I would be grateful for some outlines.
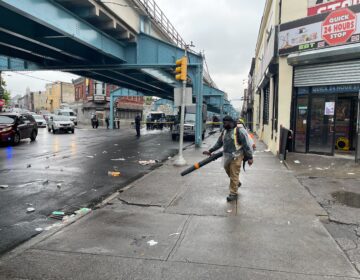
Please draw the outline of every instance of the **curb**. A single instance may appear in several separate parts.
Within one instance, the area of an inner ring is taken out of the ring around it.
[[[69,218],[66,222],[62,223],[59,223],[59,225],[48,231],[44,231],[26,241],[7,253],[0,257],[0,263],[1,263],[14,257],[15,257],[20,254],[29,249],[60,231],[81,219],[86,216],[93,212],[92,211],[92,210],[88,212],[83,214],[79,214],[72,218]],[[56,224],[55,222],[54,225]]]

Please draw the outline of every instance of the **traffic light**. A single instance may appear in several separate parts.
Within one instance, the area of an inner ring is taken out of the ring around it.
[[[188,57],[184,56],[182,58],[176,61],[176,66],[177,66],[175,70],[176,76],[176,80],[186,81],[187,79],[187,65],[188,63],[187,58]]]

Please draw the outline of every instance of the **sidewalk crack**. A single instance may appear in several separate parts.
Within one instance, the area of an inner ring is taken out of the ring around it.
[[[131,206],[144,207],[144,208],[155,207],[162,208],[162,205],[154,204],[149,204],[133,203],[129,202],[120,198],[118,198],[118,200],[127,205]]]
[[[188,216],[184,223],[182,228],[180,232],[179,238],[178,239],[169,253],[165,260],[165,262],[169,260],[172,255],[174,255],[185,237],[185,233],[188,228],[189,225],[191,220],[192,216]]]

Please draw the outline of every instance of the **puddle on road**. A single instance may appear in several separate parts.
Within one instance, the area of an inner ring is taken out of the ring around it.
[[[343,191],[338,191],[340,192],[336,192],[332,193],[332,196],[335,200],[337,202],[344,205],[354,208],[360,208],[360,194],[356,193]]]

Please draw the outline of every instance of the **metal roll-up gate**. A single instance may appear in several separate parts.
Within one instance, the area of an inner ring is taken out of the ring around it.
[[[300,87],[330,85],[353,84],[360,84],[360,60],[351,60],[353,61],[337,62],[333,63],[319,64],[300,66],[295,67],[294,82],[294,87]]]

